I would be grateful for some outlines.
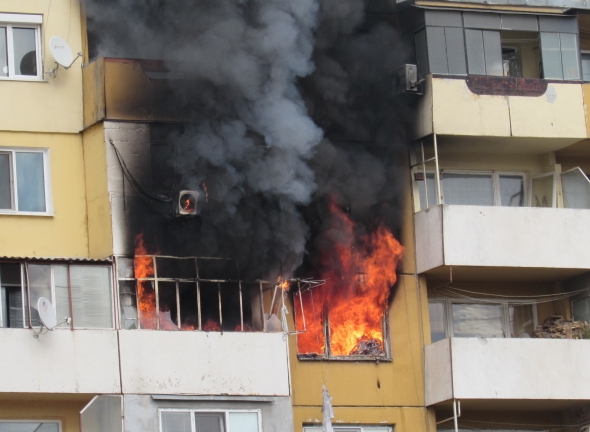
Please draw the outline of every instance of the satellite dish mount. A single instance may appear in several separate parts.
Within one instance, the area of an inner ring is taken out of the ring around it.
[[[43,326],[49,331],[53,331],[56,327],[65,323],[70,323],[71,318],[66,317],[64,322],[57,324],[56,311],[52,304],[48,299],[44,297],[39,297],[37,304],[37,309],[41,323],[42,323],[39,333],[34,332],[34,338],[38,338],[40,334],[43,334]]]
[[[49,45],[50,51],[55,60],[55,67],[44,73],[54,78],[55,78],[58,70],[61,65],[67,71],[75,63],[78,58],[82,57],[83,53],[79,51],[74,59],[72,51],[68,43],[62,38],[58,36],[55,36],[50,39]]]

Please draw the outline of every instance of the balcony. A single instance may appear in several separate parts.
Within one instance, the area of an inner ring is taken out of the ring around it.
[[[183,332],[135,330],[119,331],[121,355],[122,388],[124,393],[149,394],[248,395],[289,396],[289,385],[287,355],[287,343],[282,333],[202,332]]]
[[[0,344],[2,351],[0,358],[0,393],[117,393],[121,392],[117,346],[117,333],[112,330],[56,330],[33,338],[33,330],[2,328],[0,332]]]
[[[533,400],[540,404],[551,401],[551,406],[574,404],[575,401],[590,400],[590,370],[582,359],[590,357],[590,340],[539,339],[447,338],[425,347],[426,406],[430,406],[454,399],[474,404],[477,400],[484,401],[488,408],[510,401],[511,404],[525,404],[529,401]]]
[[[459,77],[445,78],[429,75],[425,84],[425,89],[418,112],[418,125],[414,135],[416,139],[435,133],[439,135],[518,138],[512,145],[525,147],[534,144],[526,140],[532,138],[551,138],[551,146],[545,151],[555,151],[587,137],[584,105],[586,101],[582,84],[551,82],[545,80],[501,77]]]
[[[447,205],[438,205],[415,214],[417,269],[419,273],[446,275],[452,265],[453,274],[468,273],[480,275],[487,271],[494,271],[507,277],[541,278],[546,277],[567,277],[580,274],[590,269],[590,256],[587,252],[587,245],[590,240],[590,211],[577,209],[487,206]]]

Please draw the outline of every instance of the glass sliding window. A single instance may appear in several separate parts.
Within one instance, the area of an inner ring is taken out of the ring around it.
[[[11,153],[5,152],[0,152],[0,209],[5,209],[9,210],[13,208],[12,197],[12,170]]]
[[[34,152],[16,152],[17,190],[18,195],[19,211],[30,212],[46,212],[45,198],[44,165],[44,157],[42,153]]]
[[[503,175],[501,174],[497,177],[499,178],[500,206],[508,206],[519,207],[524,205],[524,181],[523,176],[517,175]]]
[[[479,337],[500,338],[504,337],[503,326],[503,316],[502,305],[498,304],[452,304],[452,313],[453,333],[455,337]]]
[[[225,417],[224,413],[213,413],[195,412],[194,416],[195,418],[195,424],[196,432],[226,432],[225,425]]]
[[[583,321],[590,322],[590,297],[584,297],[586,298],[579,299],[572,302],[573,318],[577,321]]]
[[[52,295],[51,266],[47,265],[30,264],[28,267],[29,285],[30,308],[31,314],[31,325],[40,327],[41,323],[38,312],[38,302],[39,298],[44,297],[54,303]]]
[[[9,73],[8,66],[8,62],[7,39],[7,28],[4,26],[0,26],[0,77],[7,77]]]
[[[535,177],[532,180],[532,188],[531,207],[555,207],[555,177],[554,173],[550,173]]]
[[[423,173],[416,173],[414,177],[416,182],[418,185],[420,201],[420,211],[425,209],[437,205],[436,194],[436,186],[434,174],[428,173],[426,175],[426,179],[425,181]],[[428,197],[428,200],[425,198]]]
[[[0,327],[11,328],[24,328],[23,303],[23,294],[21,276],[21,264],[0,264]]]
[[[560,39],[562,60],[563,78],[565,80],[580,80],[580,65],[578,41],[578,34],[560,33]]]
[[[110,267],[102,266],[94,266],[70,265],[70,272],[72,295],[72,303],[74,324],[74,328],[113,328],[111,285],[111,271]]]
[[[583,81],[585,82],[589,82],[590,80],[590,53],[582,53],[581,55],[582,77]]]
[[[444,203],[454,205],[480,205],[489,206],[494,205],[494,199],[493,178],[492,174],[450,173],[444,172],[442,175],[442,184]]]
[[[68,266],[64,265],[52,265],[55,295],[55,301],[53,305],[56,310],[57,324],[62,323],[66,317],[71,317],[69,298]]]
[[[37,76],[37,43],[36,28],[23,28],[13,27],[14,60],[15,75],[30,76]]]
[[[443,339],[446,337],[446,304],[442,302],[430,302],[429,305],[430,329],[431,329],[431,342],[433,343]]]
[[[525,338],[532,337],[535,325],[534,310],[532,305],[510,305],[509,308],[510,336],[513,338]]]
[[[564,208],[586,209],[590,209],[590,180],[579,167],[573,169],[566,172],[561,175],[562,181],[563,203]]]
[[[542,61],[543,71],[543,78],[561,80],[563,79],[563,71],[561,53],[560,39],[558,33],[554,33],[540,32],[541,40]]]
[[[162,412],[161,415],[162,432],[191,432],[191,417],[190,412]]]

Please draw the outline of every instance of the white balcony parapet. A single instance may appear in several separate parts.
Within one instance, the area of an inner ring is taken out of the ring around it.
[[[426,405],[429,406],[452,399],[467,400],[512,400],[516,399],[539,400],[590,400],[590,370],[584,360],[590,357],[590,340],[540,339],[447,338],[425,347],[425,363]]]
[[[587,246],[590,241],[590,210],[553,208],[509,207],[446,205],[439,205],[415,214],[417,267],[419,274],[441,266],[510,267],[568,269],[590,269],[590,256],[587,252]]]

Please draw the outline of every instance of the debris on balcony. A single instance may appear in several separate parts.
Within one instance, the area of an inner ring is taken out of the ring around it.
[[[535,338],[548,338],[571,339],[590,339],[590,324],[587,322],[583,322],[566,319],[558,315],[553,315],[548,318],[540,325],[536,327],[533,336]]]

